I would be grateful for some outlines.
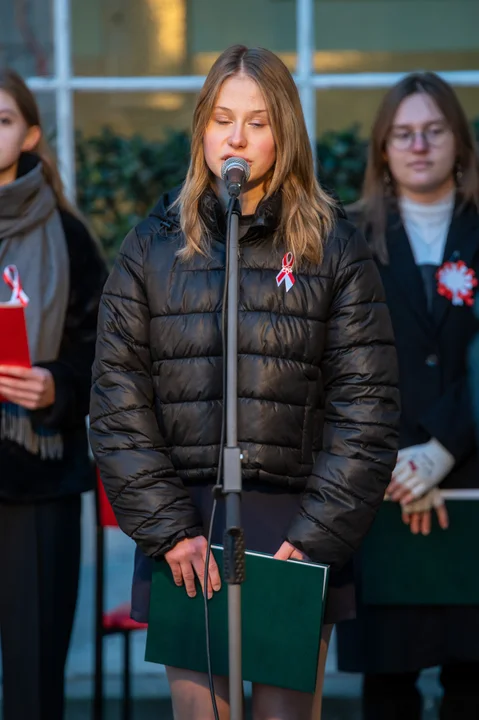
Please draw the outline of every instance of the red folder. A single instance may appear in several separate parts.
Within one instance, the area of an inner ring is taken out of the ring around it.
[[[6,303],[0,304],[0,365],[25,367],[30,368],[31,364],[27,333],[24,308],[21,303],[15,304]],[[0,394],[0,402],[2,402],[2,397]]]

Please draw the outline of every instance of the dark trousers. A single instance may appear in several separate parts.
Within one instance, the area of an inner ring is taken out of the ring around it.
[[[362,709],[363,720],[422,720],[422,699],[416,684],[420,673],[411,673],[383,674],[365,675],[363,686]],[[440,681],[444,691],[439,714],[440,720],[479,720],[479,663],[470,663],[447,664],[441,670]]]
[[[80,559],[80,533],[81,499],[79,495],[54,501],[34,504],[0,504],[0,632],[3,672],[3,720],[63,720],[64,692],[64,670],[73,623],[77,596]]]

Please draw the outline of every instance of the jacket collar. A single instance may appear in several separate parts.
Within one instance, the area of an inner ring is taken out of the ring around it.
[[[224,240],[226,235],[226,211],[211,187],[203,193],[200,200],[199,211],[215,239]],[[257,208],[251,227],[261,231],[274,232],[278,224],[281,210],[281,196],[279,192],[269,198],[261,201]],[[163,195],[149,214],[159,219],[163,225],[169,229],[175,230],[179,229],[180,224],[178,207],[171,207],[178,197],[181,190],[181,185],[173,190]]]
[[[203,195],[200,201],[200,211],[208,227],[215,238],[220,240],[224,240],[226,236],[226,210],[216,195],[212,188],[208,188]],[[261,201],[256,210],[249,232],[254,229],[261,233],[263,232],[274,232],[279,222],[281,207],[281,197],[279,192],[272,196]]]

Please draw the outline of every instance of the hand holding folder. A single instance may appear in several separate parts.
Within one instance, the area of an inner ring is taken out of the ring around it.
[[[165,559],[169,566],[175,583],[179,586],[184,585],[186,592],[191,597],[195,597],[197,590],[195,574],[198,578],[203,592],[205,562],[207,551],[207,540],[203,535],[198,537],[181,539],[172,549],[165,554]],[[218,568],[213,554],[210,554],[208,571],[207,592],[210,599],[213,595],[213,591],[219,591],[221,584]]]
[[[7,266],[3,273],[4,280],[12,289],[12,296],[8,302],[0,303],[0,366],[31,368],[31,363],[24,309],[28,303],[28,298],[22,289],[17,268],[13,266]]]
[[[243,679],[249,681],[312,693],[315,689],[328,573],[328,567],[307,562],[278,560],[269,555],[246,551],[246,577],[242,590]],[[188,669],[206,674],[207,668],[204,610],[204,599],[201,593],[189,598],[184,587],[175,585],[170,568],[165,560],[155,562],[151,592],[146,654],[147,661]],[[228,675],[228,656],[227,585],[223,580],[220,592],[215,592],[209,603],[210,642],[213,674]],[[213,554],[223,576],[223,549],[213,545]]]
[[[477,539],[477,528],[479,521],[479,501],[455,499],[448,503],[450,526],[446,532],[434,523],[431,534],[425,535],[413,535],[401,519],[400,509],[396,503],[387,502],[383,504],[369,533],[365,539],[359,557],[361,576],[360,590],[362,602],[369,605],[479,605],[479,575],[475,570]]]

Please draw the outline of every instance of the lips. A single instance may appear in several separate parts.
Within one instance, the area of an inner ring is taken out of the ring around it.
[[[433,166],[431,162],[422,161],[418,161],[420,162],[409,163],[409,167],[415,170],[424,170],[428,169]]]
[[[244,158],[241,156],[233,154],[228,154],[221,158],[222,163],[223,162],[232,157],[241,159],[245,160],[249,165],[250,163],[251,165],[252,161],[246,158]]]

